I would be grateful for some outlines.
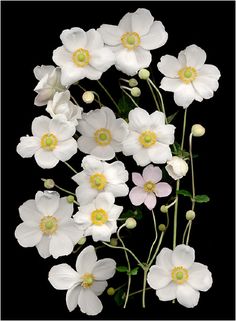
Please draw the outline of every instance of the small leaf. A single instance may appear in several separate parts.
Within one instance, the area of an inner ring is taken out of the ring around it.
[[[122,118],[127,118],[130,111],[131,110],[135,107],[134,103],[131,100],[127,95],[123,94],[122,95],[122,96],[118,102],[118,105],[120,109],[120,116],[124,117]],[[138,99],[135,99],[135,96],[133,99],[134,99],[137,103]]]
[[[178,189],[177,194],[182,195],[188,197],[192,197],[192,195],[189,191],[182,189],[180,190],[179,191]]]
[[[172,121],[176,116],[176,115],[180,112],[178,111],[173,114],[167,117],[167,123],[171,123]]]
[[[122,213],[120,217],[122,218],[126,218],[133,217],[134,216],[134,212],[132,210],[128,210],[128,211]]]
[[[125,266],[117,266],[116,269],[118,272],[127,272],[128,270],[129,269]]]
[[[195,201],[195,202],[199,203],[203,203],[211,201],[210,200],[210,198],[206,195],[196,195],[194,199]]]
[[[134,218],[138,220],[141,220],[143,216],[142,212],[140,208],[138,208],[133,212],[134,214]]]
[[[115,301],[118,306],[122,306],[124,303],[125,297],[125,293],[123,289],[118,290],[115,294],[114,297],[114,299]]]
[[[140,267],[135,267],[135,268],[131,270],[131,271],[126,274],[130,275],[137,275],[139,268]]]

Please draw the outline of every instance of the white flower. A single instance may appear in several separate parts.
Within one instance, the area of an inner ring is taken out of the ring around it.
[[[117,69],[128,75],[132,76],[137,73],[140,69],[148,67],[150,65],[152,58],[150,51],[151,50],[161,47],[166,43],[168,36],[163,25],[160,21],[155,21],[149,10],[145,9],[139,9],[132,13],[127,13],[119,22],[118,26],[103,24],[98,30],[101,34],[105,43],[112,49],[116,56],[116,61],[115,65]]]
[[[24,158],[28,158],[34,156],[37,163],[40,167],[45,168],[52,168],[56,166],[59,160],[66,161],[72,157],[77,151],[77,144],[74,138],[72,138],[75,132],[75,126],[71,123],[66,120],[65,115],[56,115],[54,119],[51,119],[45,116],[40,116],[35,118],[32,123],[32,132],[33,136],[27,136],[21,137],[20,142],[17,146],[17,153]]]
[[[114,158],[116,152],[120,152],[122,148],[122,143],[125,138],[128,134],[128,125],[122,118],[116,119],[114,112],[110,108],[106,107],[102,107],[101,109],[92,110],[86,114],[83,114],[83,119],[78,121],[77,129],[82,135],[78,140],[78,146],[81,151],[85,153],[90,154],[102,160],[109,160]]]
[[[195,100],[200,102],[204,99],[212,98],[214,93],[219,87],[218,80],[220,77],[220,71],[213,65],[205,64],[206,56],[206,52],[196,45],[191,45],[179,53],[178,59],[173,56],[167,55],[163,56],[157,66],[160,72],[165,75],[161,82],[161,88],[167,91],[174,92],[174,100],[177,105],[186,108]]]
[[[71,122],[76,126],[78,123],[77,119],[81,119],[81,114],[83,110],[80,106],[73,104],[70,100],[70,93],[67,89],[67,91],[60,93],[56,92],[52,100],[50,100],[47,105],[46,111],[47,111],[53,119],[56,115],[61,114],[65,115],[67,120]]]
[[[107,258],[99,260],[98,261],[94,247],[90,245],[81,251],[76,260],[76,271],[67,264],[60,264],[52,267],[49,273],[49,281],[55,289],[62,290],[68,290],[66,296],[66,302],[69,312],[73,311],[76,307],[78,305],[82,313],[86,313],[88,315],[98,315],[102,310],[103,306],[98,296],[103,293],[108,284],[106,280],[112,278],[115,273],[116,267],[116,263],[113,259]]]
[[[174,135],[175,127],[169,124],[165,126],[165,116],[163,112],[156,111],[149,115],[147,111],[141,108],[135,108],[129,112],[129,126],[130,132],[126,139],[124,140],[123,145],[123,150],[124,155],[128,156],[133,155],[134,160],[136,161],[137,165],[144,166],[148,165],[151,162],[158,164],[163,164],[172,157],[171,151],[169,145],[174,143]]]
[[[61,81],[63,85],[70,85],[86,77],[87,79],[96,80],[100,79],[101,75],[114,64],[115,60],[114,55],[110,49],[105,47],[101,35],[96,30],[92,29],[86,32],[79,28],[71,28],[63,31],[60,36],[63,46],[57,48],[53,53],[53,60],[62,70]]]
[[[156,290],[156,294],[161,301],[168,301],[176,299],[182,305],[188,308],[191,308],[197,305],[199,300],[200,295],[199,291],[207,291],[212,285],[212,276],[207,266],[200,263],[195,262],[195,253],[194,249],[186,245],[182,244],[176,247],[173,251],[167,248],[163,248],[156,259],[156,264],[151,267],[147,278],[147,282],[152,288]]]
[[[44,259],[51,255],[55,258],[61,256],[70,254],[72,251],[74,246],[79,240],[83,236],[83,232],[79,229],[77,225],[71,217],[73,210],[73,204],[68,203],[66,197],[60,198],[60,196],[57,192],[49,191],[42,192],[38,191],[35,196],[35,200],[28,200],[19,207],[20,218],[24,221],[15,229],[15,236],[22,247],[36,247],[39,253]]]
[[[116,232],[117,228],[117,224],[116,222],[123,209],[123,206],[114,205],[115,199],[112,193],[104,192],[99,194],[93,202],[87,205],[81,206],[80,205],[79,210],[73,217],[76,223],[78,223],[80,228],[84,230],[84,235],[87,236],[92,235],[92,237],[95,242],[100,241],[110,241],[111,234]]]
[[[38,94],[35,99],[34,104],[37,106],[41,106],[46,105],[49,100],[53,99],[54,94],[57,92],[61,92],[66,90],[66,88],[62,85],[60,80],[61,78],[61,72],[60,68],[52,66],[51,65],[47,66],[41,65],[43,66],[36,66],[33,71],[36,78],[39,82],[35,88],[34,91],[38,93]]]
[[[168,173],[172,178],[176,180],[180,179],[187,174],[188,170],[188,164],[182,158],[175,156],[173,156],[171,160],[167,161],[167,164],[165,168]]]
[[[83,171],[73,176],[72,179],[79,185],[76,190],[77,199],[80,205],[85,205],[92,202],[96,198],[99,193],[104,192],[111,192],[115,197],[119,197],[128,195],[129,190],[127,185],[125,183],[128,179],[128,173],[124,165],[121,161],[116,161],[110,164],[106,162],[99,160],[92,156],[87,156],[83,158],[81,166],[83,167]]]

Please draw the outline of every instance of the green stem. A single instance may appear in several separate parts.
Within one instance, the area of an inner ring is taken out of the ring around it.
[[[183,150],[184,144],[185,132],[186,128],[186,124],[187,112],[187,107],[184,112],[184,117],[183,126],[182,139],[181,146],[181,150]]]
[[[94,91],[91,92],[97,97],[97,100],[95,99],[98,103],[100,107],[100,108],[104,105],[101,103],[100,96]]]
[[[195,206],[195,187],[194,170],[193,162],[192,147],[192,132],[189,137],[189,150],[190,156],[191,170],[192,186],[192,210],[194,210]]]
[[[155,214],[153,210],[151,211],[152,213],[153,221],[155,233],[155,238],[152,244],[150,249],[149,254],[147,261],[147,265],[150,259],[153,248],[157,240],[158,236],[156,223]]]
[[[153,256],[148,265],[148,269],[149,269],[156,257],[158,252],[163,239],[164,233],[166,232],[162,232],[160,236],[158,244],[155,252]]]
[[[143,283],[142,298],[142,307],[145,308],[145,300],[146,288],[147,276],[148,270],[146,269],[144,270]]]
[[[136,291],[131,293],[129,296],[130,297],[139,293],[142,293],[143,291],[143,289]],[[146,291],[152,289],[151,287],[148,287],[147,286]]]
[[[192,221],[188,222],[190,223],[189,226],[187,237],[186,241],[186,245],[188,245],[189,241],[190,233],[191,231]]]
[[[98,79],[97,81],[100,86],[104,91],[116,107],[119,113],[121,112],[119,107],[118,105],[108,91]]]
[[[75,98],[70,94],[70,96],[75,104],[78,106],[79,106],[79,105]]]
[[[177,232],[177,224],[178,208],[178,195],[177,193],[179,189],[180,185],[180,181],[178,180],[177,179],[176,186],[176,199],[174,211],[174,220],[173,237],[173,250],[176,246],[176,242]]]
[[[147,83],[152,94],[154,100],[157,108],[158,110],[159,112],[160,110],[160,108],[157,100],[155,94],[151,85],[149,81],[147,81]]]
[[[182,239],[182,244],[186,243],[185,242],[185,238],[190,222],[191,221],[188,221],[185,228]]]
[[[122,285],[115,289],[115,291],[117,291],[124,287],[127,283],[127,282],[123,284]]]
[[[77,171],[70,165],[65,161],[65,162],[62,163],[66,164],[76,175],[77,173]]]
[[[135,101],[131,96],[132,95],[130,95],[121,87],[122,92],[124,92],[126,96],[127,95],[129,98],[133,103],[136,107],[139,107],[137,103]]]
[[[157,87],[149,77],[147,81],[153,86],[153,87],[157,92],[159,96],[161,103],[162,110],[165,115],[166,116],[164,104],[161,93],[160,92],[158,88]]]
[[[74,200],[74,203],[79,206],[81,205],[78,203],[78,202]]]
[[[71,195],[76,196],[76,194],[59,186],[56,184],[54,184],[55,187],[60,190],[66,193]],[[42,178],[41,180],[44,182],[47,180]]]
[[[166,231],[169,226],[169,212],[167,210],[166,216],[167,220],[166,227]]]

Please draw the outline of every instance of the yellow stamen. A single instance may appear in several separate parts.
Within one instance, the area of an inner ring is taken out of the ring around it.
[[[108,219],[108,215],[106,211],[102,209],[96,209],[98,210],[94,210],[91,214],[91,220],[93,224],[98,225],[102,225],[106,223]]]
[[[178,74],[180,78],[185,84],[189,84],[190,83],[194,80],[195,80],[198,74],[197,73],[196,69],[192,67],[185,67],[178,71]]]
[[[98,129],[94,134],[94,138],[97,143],[102,146],[104,146],[109,145],[112,139],[112,136],[110,130],[109,130],[105,128],[100,128],[102,129]]]
[[[80,278],[83,280],[81,284],[82,287],[87,288],[91,287],[94,281],[94,275],[90,273],[86,273]]]
[[[146,131],[145,131],[141,133],[139,137],[139,141],[143,147],[148,148],[152,146],[156,143],[157,139],[157,137],[155,133],[156,132],[148,131],[150,130]]]
[[[121,43],[122,41],[123,46],[129,50],[133,50],[139,46],[141,41],[139,34],[135,32],[127,32],[123,34],[121,38]]]
[[[54,234],[57,230],[58,226],[57,222],[59,222],[56,220],[58,219],[53,216],[45,216],[41,219],[40,224],[40,230],[46,235],[50,235]]]
[[[180,284],[181,284],[185,283],[188,279],[189,275],[188,274],[188,270],[182,267],[183,266],[178,266],[173,268],[171,273],[172,279],[175,283]]]
[[[84,67],[88,64],[90,60],[90,56],[88,50],[86,50],[82,48],[79,49],[78,49],[73,53],[73,57],[72,58],[74,63],[79,67]]]
[[[58,141],[57,137],[53,134],[49,133],[44,134],[41,138],[41,147],[45,150],[50,151],[54,150],[57,145]]]
[[[100,173],[96,173],[90,176],[90,183],[91,187],[96,189],[100,191],[104,189],[107,183],[106,177],[102,174]]]
[[[156,184],[151,181],[149,181],[145,183],[143,188],[145,189],[143,190],[149,193],[153,192],[155,190]]]

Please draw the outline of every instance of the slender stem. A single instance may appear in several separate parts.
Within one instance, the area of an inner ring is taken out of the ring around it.
[[[142,307],[145,308],[145,300],[146,288],[147,276],[148,270],[146,269],[144,270],[143,283],[142,298]]]
[[[122,285],[115,289],[115,291],[117,291],[124,287],[127,283],[127,282],[123,284]]]
[[[54,184],[55,187],[60,190],[66,193],[71,195],[76,196],[76,194],[59,186],[56,184]],[[47,180],[42,178],[41,180],[44,182]]]
[[[187,231],[190,223],[190,221],[188,221],[185,228],[182,239],[182,244],[186,243],[184,242]]]
[[[78,252],[81,248],[82,246],[81,245],[75,250],[73,250],[73,252],[74,254]]]
[[[188,222],[190,223],[189,226],[187,237],[186,241],[186,245],[188,245],[189,241],[190,234],[192,223],[192,221]]]
[[[151,211],[152,213],[153,221],[155,233],[155,238],[152,244],[150,249],[149,254],[147,261],[147,263],[149,262],[153,248],[157,240],[158,236],[156,223],[155,214],[153,210]]]
[[[164,104],[161,93],[160,92],[158,88],[157,87],[149,77],[147,81],[153,86],[153,87],[157,92],[160,98],[162,110],[165,115],[166,116]]]
[[[168,209],[173,206],[176,202],[176,197],[175,200],[170,204],[166,206],[167,208]]]
[[[129,95],[121,86],[122,93],[123,91],[130,99],[136,107],[140,107],[139,106],[132,97],[133,96]]]
[[[174,211],[174,220],[173,237],[173,250],[176,246],[176,242],[177,232],[177,224],[178,208],[178,195],[177,193],[179,189],[180,185],[180,181],[178,180],[177,179],[176,186],[176,199]]]
[[[169,212],[167,211],[166,215],[167,221],[166,226],[166,230],[169,226]]]
[[[116,107],[119,113],[120,111],[121,113],[119,106],[118,105],[108,91],[98,79],[97,81],[100,86],[104,91]]]
[[[76,175],[77,173],[77,171],[69,164],[65,161],[65,162],[62,163],[66,164]]]
[[[100,108],[104,105],[101,103],[100,96],[94,91],[92,91],[93,94],[97,97],[97,101],[100,107]]]
[[[139,293],[142,293],[143,291],[143,289],[136,291],[131,293],[129,296],[130,297]],[[148,287],[147,286],[146,291],[152,289],[151,287]]]
[[[129,80],[122,78],[118,79],[121,80],[127,83],[129,83]]]
[[[160,110],[160,108],[157,100],[155,94],[151,85],[150,82],[147,81],[147,83],[152,94],[154,100],[157,108],[158,110],[159,112]]]
[[[183,126],[182,139],[181,146],[181,150],[183,150],[184,144],[185,132],[186,128],[186,124],[187,112],[187,107],[184,112],[184,117]]]
[[[194,170],[193,162],[192,147],[192,132],[189,137],[189,149],[190,157],[191,169],[192,185],[192,210],[194,210],[195,206],[195,187]]]
[[[78,203],[78,202],[74,200],[74,203],[79,206],[81,205]]]
[[[70,94],[70,96],[74,102],[75,104],[79,106],[79,105],[75,98]]]
[[[158,244],[155,252],[153,256],[148,265],[148,267],[150,267],[155,259],[159,250],[160,246],[162,242],[163,238],[165,232],[162,232],[160,236]]]

